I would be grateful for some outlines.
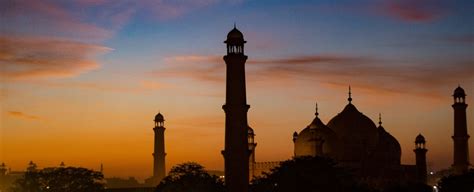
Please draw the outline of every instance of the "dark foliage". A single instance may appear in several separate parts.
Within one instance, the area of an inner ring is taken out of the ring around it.
[[[171,169],[167,177],[164,178],[157,187],[156,192],[182,192],[184,191],[189,192],[224,192],[225,190],[223,182],[216,176],[212,176],[207,173],[204,169],[204,167],[196,163],[185,163],[176,166]]]
[[[337,166],[333,160],[323,157],[299,157],[294,159],[283,162],[279,167],[272,169],[271,173],[265,173],[264,176],[254,179],[252,182],[251,188],[252,192],[345,192],[349,191],[353,192],[372,191],[359,185],[347,169]]]
[[[40,192],[44,191],[53,192],[97,192],[104,191],[103,175],[99,172],[97,172],[83,168],[68,167],[66,168],[60,167],[62,168],[46,168],[40,171],[27,171],[24,176],[16,181],[15,182],[12,188],[12,192]]]
[[[404,183],[406,184],[402,184],[391,186],[384,190],[383,192],[431,192],[433,191],[432,187],[422,183]]]
[[[474,190],[474,169],[470,169],[469,172],[461,175],[453,175],[445,177],[444,177],[440,180],[438,184],[439,192],[473,192]]]

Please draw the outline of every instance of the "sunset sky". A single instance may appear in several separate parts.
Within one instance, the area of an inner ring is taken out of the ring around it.
[[[321,118],[325,124],[347,105],[348,85],[352,86],[353,104],[376,123],[381,112],[385,129],[398,139],[402,147],[402,164],[414,164],[414,138],[421,132],[427,140],[429,170],[445,169],[452,164],[453,91],[459,84],[466,90],[468,107],[468,132],[474,136],[474,0],[321,0],[317,1],[237,0],[41,0],[1,0],[0,6],[0,160],[13,170],[24,170],[31,159],[41,168],[58,165],[62,161],[71,166],[82,166],[97,170],[103,162],[106,177],[135,177],[141,180],[152,175],[153,118],[159,111],[165,116],[166,158],[167,169],[178,163],[194,160],[209,169],[223,170],[224,126],[225,63],[222,58],[226,51],[223,42],[235,23],[247,42],[245,52],[249,58],[246,65],[248,102],[251,106],[248,114],[250,126],[255,129],[257,146],[256,161],[277,161],[289,159],[293,153],[292,133],[303,129],[313,120],[316,101]],[[474,138],[470,138],[470,160],[474,163]]]

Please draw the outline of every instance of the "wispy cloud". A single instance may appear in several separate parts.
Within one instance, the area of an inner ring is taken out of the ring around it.
[[[444,2],[440,0],[384,0],[381,6],[383,8],[379,11],[382,13],[404,21],[415,22],[427,22],[435,20],[449,13],[448,7],[449,9],[448,3]]]
[[[4,29],[1,33],[23,35],[55,36],[86,40],[94,40],[99,41],[108,38],[112,35],[112,31],[96,24],[91,22],[86,22],[86,16],[73,13],[82,13],[77,10],[73,10],[66,7],[58,1],[52,1],[48,0],[42,1],[12,0],[5,0],[0,8],[0,12],[2,12],[2,18],[0,21],[10,27]]]
[[[98,45],[79,42],[66,39],[51,38],[5,36],[0,36],[0,41],[2,45],[0,48],[0,66],[1,68],[0,75],[10,79],[52,78],[73,77],[90,70],[98,68],[99,64],[93,58],[98,54],[104,53],[112,49]]]
[[[93,81],[95,82],[87,81],[58,81],[38,80],[29,83],[36,85],[49,88],[72,89],[76,89],[93,91],[102,92],[130,93],[137,93],[141,94],[145,93],[149,93],[153,91],[165,89],[172,87],[171,85],[155,81],[149,80],[142,80],[138,82],[126,85],[122,84],[118,84],[114,82],[101,82]]]
[[[312,55],[271,59],[256,59],[247,61],[247,76],[249,82],[264,85],[272,84],[299,83],[305,82],[310,83],[317,83],[329,85],[350,84],[370,90],[382,91],[386,93],[432,94],[438,88],[444,86],[451,86],[460,82],[466,82],[474,79],[474,61],[470,60],[454,59],[450,61],[431,62],[413,61],[391,61],[364,56],[322,55]],[[225,83],[225,66],[224,61],[216,56],[205,56],[193,55],[191,56],[178,56],[165,59],[169,67],[152,73],[156,76],[170,78],[190,79],[204,83],[221,84]],[[449,65],[441,62],[449,62]]]
[[[447,42],[453,43],[462,44],[473,46],[474,46],[474,34],[467,34],[463,35],[448,35],[443,37],[439,37],[437,40],[441,40]]]
[[[9,111],[7,112],[8,116],[9,116],[13,117],[18,118],[29,120],[40,120],[41,118],[39,116],[28,114],[18,111]]]
[[[187,14],[194,11],[214,5],[220,3],[228,3],[233,4],[240,3],[244,0],[182,0],[178,1],[160,0],[147,0],[143,1],[138,2],[142,7],[153,15],[159,19],[173,19]]]

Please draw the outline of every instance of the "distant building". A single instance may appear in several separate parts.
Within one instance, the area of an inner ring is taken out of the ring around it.
[[[7,167],[5,163],[2,163],[0,166],[0,191],[6,191],[13,185],[15,181],[23,177],[26,172],[29,171],[38,171],[37,166],[33,161],[30,161],[25,171],[12,171],[11,169],[7,169]]]

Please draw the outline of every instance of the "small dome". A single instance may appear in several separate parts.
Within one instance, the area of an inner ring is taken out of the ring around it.
[[[227,39],[243,39],[243,33],[238,30],[238,29],[234,27],[228,34],[227,37]]]
[[[234,26],[234,28],[227,34],[227,38],[225,42],[224,40],[224,43],[236,45],[241,45],[247,42],[244,39],[243,33],[241,32]]]
[[[328,127],[316,116],[310,124],[298,134],[295,131],[294,135],[293,133],[294,139],[296,135],[295,148],[295,156],[303,156],[314,155],[315,151],[316,151],[314,142],[319,139],[322,139],[324,142],[322,152],[327,155],[331,154],[335,147],[336,143],[336,136],[333,130]]]
[[[164,118],[162,114],[160,113],[158,113],[155,117],[154,121],[157,122],[164,122]]]
[[[418,144],[419,143],[425,143],[426,142],[424,136],[423,136],[420,134],[416,137],[415,142],[416,143]]]
[[[254,135],[254,131],[249,125],[248,127],[248,134],[250,135]]]
[[[459,86],[454,90],[454,92],[453,96],[456,97],[465,97],[466,95],[464,89]]]

